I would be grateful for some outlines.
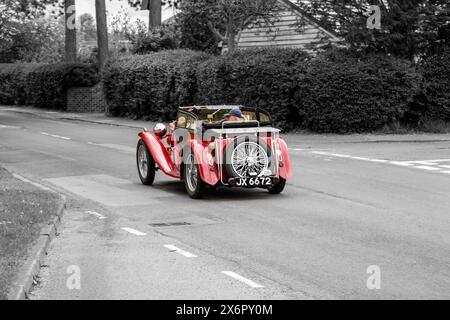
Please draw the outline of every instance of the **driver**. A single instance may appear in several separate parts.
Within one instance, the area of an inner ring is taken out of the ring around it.
[[[240,109],[236,108],[237,109],[232,109],[229,113],[225,115],[225,120],[223,121],[232,122],[244,122],[244,117]]]
[[[220,124],[224,123],[225,122],[244,122],[245,120],[244,116],[243,116],[242,112],[239,108],[235,108],[235,109],[230,110],[230,112],[226,114],[225,113],[224,119],[218,122]],[[212,153],[215,149],[215,144],[216,143],[212,142],[209,145],[209,149]]]

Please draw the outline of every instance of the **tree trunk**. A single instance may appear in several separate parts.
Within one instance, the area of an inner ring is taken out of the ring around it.
[[[72,63],[76,61],[77,57],[77,38],[76,21],[75,0],[65,0],[65,61],[68,63]]]
[[[149,27],[150,29],[161,26],[162,22],[162,7],[161,0],[150,0],[149,22]]]
[[[234,53],[236,49],[236,35],[234,31],[230,29],[228,33],[228,41],[227,39],[228,53],[230,54]]]
[[[102,70],[106,63],[108,59],[109,54],[108,43],[108,34],[106,16],[106,11],[105,0],[95,0],[96,14],[97,31],[98,47],[98,51],[99,69]]]

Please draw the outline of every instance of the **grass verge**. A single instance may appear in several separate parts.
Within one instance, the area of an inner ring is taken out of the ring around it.
[[[16,179],[7,171],[0,167],[0,300],[6,299],[9,288],[14,279],[18,270],[22,263],[26,260],[28,251],[39,236],[41,228],[46,225],[57,212],[60,199],[59,195],[46,191],[40,189],[34,186]]]

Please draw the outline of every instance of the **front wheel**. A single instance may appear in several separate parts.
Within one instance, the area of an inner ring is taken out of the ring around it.
[[[278,194],[282,193],[284,189],[286,184],[286,180],[282,178],[280,178],[279,182],[276,184],[268,188],[269,193],[274,194]]]
[[[186,190],[188,194],[191,198],[196,199],[201,198],[204,192],[205,185],[201,178],[198,166],[195,161],[195,157],[192,153],[184,163],[183,174],[183,178],[185,185]]]
[[[155,162],[144,141],[140,140],[137,147],[137,155],[136,153],[138,171],[141,182],[145,185],[151,185],[154,183],[156,168]]]

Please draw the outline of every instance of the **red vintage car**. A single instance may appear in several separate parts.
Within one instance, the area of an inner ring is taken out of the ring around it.
[[[144,185],[153,185],[156,171],[161,171],[171,177],[183,181],[188,194],[193,198],[200,198],[203,194],[206,186],[221,187],[262,188],[268,190],[272,194],[280,194],[284,189],[287,181],[292,175],[291,163],[286,143],[280,136],[280,130],[273,127],[269,114],[261,109],[238,106],[193,106],[179,108],[176,121],[167,126],[163,124],[157,124],[151,132],[146,129],[139,133],[140,140],[137,147],[137,165],[140,178]]]

